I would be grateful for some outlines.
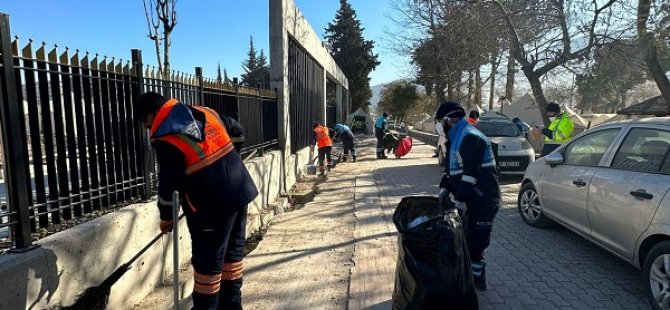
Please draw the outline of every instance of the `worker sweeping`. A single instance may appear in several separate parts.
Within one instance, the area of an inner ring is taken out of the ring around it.
[[[377,159],[386,159],[387,157],[384,151],[385,150],[384,145],[384,137],[386,129],[388,115],[385,111],[375,122],[375,136],[377,140],[376,151]]]
[[[350,151],[352,155],[353,162],[356,162],[356,152],[354,146],[354,134],[348,126],[344,124],[336,124],[334,127],[335,136],[332,138],[337,139],[341,139],[343,144],[343,150],[344,148],[343,154],[342,161],[346,162]]]
[[[188,106],[176,99],[169,100],[157,93],[149,92],[140,96],[133,107],[134,119],[141,122],[150,129],[151,142],[160,168],[158,175],[158,206],[161,220],[160,229],[165,232],[172,230],[172,193],[176,190],[180,192],[182,210],[186,216],[192,244],[192,263],[194,270],[193,309],[242,309],[241,293],[245,236],[248,204],[258,195],[258,191],[238,152],[234,151],[233,142],[223,121],[215,111],[203,106]]]
[[[332,146],[333,142],[332,141],[329,133],[329,129],[317,121],[314,123],[313,130],[313,136],[312,143],[310,147],[310,153],[314,154],[313,153],[314,144],[316,144],[318,148],[317,150],[318,154],[318,166],[321,176],[325,176],[325,170],[324,159],[326,160],[329,167],[332,165],[332,154],[331,156]]]

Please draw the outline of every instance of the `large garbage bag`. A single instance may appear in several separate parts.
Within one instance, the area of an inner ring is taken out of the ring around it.
[[[396,310],[423,309],[452,309],[456,310],[478,309],[478,300],[473,282],[470,261],[460,218],[452,203],[440,207],[437,197],[419,196],[403,197],[394,213],[393,220],[399,234],[399,248],[392,308]]]

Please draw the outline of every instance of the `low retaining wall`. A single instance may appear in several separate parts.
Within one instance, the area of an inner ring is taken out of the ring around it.
[[[97,286],[120,266],[126,262],[159,233],[159,218],[156,203],[152,202],[131,205],[93,220],[47,237],[36,242],[40,247],[25,253],[8,253],[0,255],[0,286],[2,290],[0,309],[41,309],[71,305],[85,288]],[[172,246],[171,235],[166,235],[138,259],[126,273],[112,286],[108,309],[128,309],[141,300],[166,280],[172,277]],[[278,150],[248,161],[246,165],[261,194],[249,206],[249,217],[247,227],[248,236],[268,224],[277,211],[272,204],[283,190],[280,185],[282,154]],[[287,166],[288,179],[287,188],[293,185],[304,171],[310,150],[306,148],[290,157]],[[191,246],[186,220],[180,222],[180,264],[190,263]]]
[[[439,135],[416,130],[409,130],[409,135],[423,142],[428,145],[437,146]]]

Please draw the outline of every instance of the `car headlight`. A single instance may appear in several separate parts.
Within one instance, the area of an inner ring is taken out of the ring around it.
[[[532,147],[528,141],[527,140],[523,140],[521,144],[522,149],[531,149]]]

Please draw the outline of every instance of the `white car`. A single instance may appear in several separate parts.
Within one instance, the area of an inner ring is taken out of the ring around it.
[[[528,167],[518,197],[518,210],[524,221],[533,226],[544,227],[555,221],[633,265],[643,270],[644,282],[649,300],[654,309],[670,309],[670,156],[670,117],[659,117],[601,125],[577,136],[548,155],[536,161]]]
[[[488,112],[481,115],[477,127],[481,131],[489,138],[491,142],[497,145],[497,163],[501,174],[515,174],[522,175],[529,164],[535,161],[535,153],[532,147],[515,125],[510,119],[503,115],[495,112]],[[445,164],[444,159],[446,155],[445,145],[446,139],[442,131],[441,125],[436,125],[436,130],[440,136],[438,140],[437,150],[438,154],[438,162],[441,166]]]

